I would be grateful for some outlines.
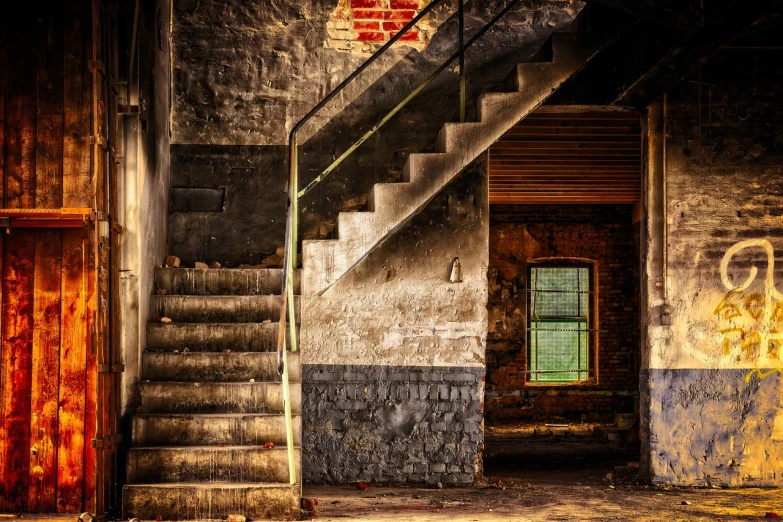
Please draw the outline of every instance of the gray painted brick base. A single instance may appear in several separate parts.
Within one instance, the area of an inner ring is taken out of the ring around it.
[[[302,369],[303,427],[303,475],[306,483],[349,483],[361,480],[379,484],[472,484],[480,471],[480,453],[483,448],[483,386],[484,368],[367,366],[361,365],[304,365]]]

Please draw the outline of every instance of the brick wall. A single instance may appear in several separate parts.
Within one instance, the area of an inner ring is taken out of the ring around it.
[[[347,50],[354,50],[359,49],[366,52],[372,50],[372,46],[354,45],[365,43],[383,43],[390,39],[409,22],[413,19],[422,6],[422,0],[341,0],[333,13],[328,28],[330,39],[328,43],[332,47]],[[416,46],[425,42],[429,26],[427,21],[423,21],[415,28],[410,30],[403,35],[400,40]]]
[[[490,208],[489,327],[487,353],[487,417],[492,420],[529,418],[576,417],[585,414],[593,418],[607,417],[617,411],[633,411],[633,399],[638,386],[638,245],[630,206],[597,205],[593,206],[547,205],[498,205]],[[598,299],[598,325],[597,358],[591,358],[591,366],[596,369],[595,378],[586,384],[531,386],[527,382],[527,305],[526,282],[528,260],[544,257],[576,257],[595,261]]]

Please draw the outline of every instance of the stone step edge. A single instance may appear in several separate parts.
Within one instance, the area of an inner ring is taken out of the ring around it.
[[[283,446],[277,445],[273,448],[264,448],[263,445],[196,445],[192,446],[182,445],[159,445],[155,446],[132,446],[129,451],[138,450],[165,450],[170,451],[181,450],[185,451],[194,450],[216,450],[221,451],[244,450],[262,449],[265,451],[287,451],[287,446]],[[294,450],[301,450],[301,445],[295,445]]]
[[[301,487],[301,483],[290,484],[285,482],[249,482],[245,483],[239,482],[172,482],[168,483],[140,483],[124,484],[124,488],[134,487],[141,488],[186,488],[209,489],[239,489],[262,488],[274,489],[276,488],[285,489]]]

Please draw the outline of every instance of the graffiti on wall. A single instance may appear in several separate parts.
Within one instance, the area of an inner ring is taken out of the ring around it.
[[[783,294],[776,289],[774,272],[775,252],[771,243],[764,239],[752,239],[737,243],[727,250],[720,264],[720,276],[726,292],[713,312],[719,322],[718,332],[722,337],[721,342],[722,356],[736,362],[746,361],[753,362],[756,368],[780,368],[783,345]],[[751,266],[744,281],[734,282],[730,276],[731,264],[741,253],[747,255],[750,249],[761,249],[766,255],[766,272],[763,277],[759,277],[759,269],[755,264]],[[750,372],[766,376],[779,370],[775,369],[767,372],[756,371]]]

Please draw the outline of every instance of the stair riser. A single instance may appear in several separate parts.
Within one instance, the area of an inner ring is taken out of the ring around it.
[[[265,416],[244,415],[246,416],[201,416],[197,415],[169,416],[157,416],[136,415],[133,419],[133,446],[180,445],[184,446],[217,445],[263,445],[267,442],[272,442],[278,446],[286,445],[285,420],[283,415]],[[300,445],[301,420],[299,416],[293,418],[293,427],[295,444]]]
[[[129,483],[141,483],[210,482],[214,481],[247,483],[248,482],[280,482],[287,483],[289,479],[288,454],[286,448],[266,449],[259,447],[245,447],[231,448],[209,447],[207,448],[132,448],[128,454],[127,473]],[[296,461],[299,462],[299,450],[296,450]]]
[[[274,383],[214,383],[146,382],[141,384],[141,405],[138,413],[205,413],[282,413],[284,406],[282,384]],[[293,413],[298,413],[301,402],[300,386],[293,383],[290,387]]]
[[[151,314],[153,318],[167,317],[178,323],[250,323],[268,320],[276,321],[280,316],[281,297],[272,295],[266,296],[203,296],[158,295],[152,296],[151,305]],[[297,322],[298,320],[299,300],[296,296]]]
[[[219,352],[226,349],[243,352],[266,352],[277,351],[277,334],[278,326],[275,322],[266,324],[238,323],[234,324],[220,323],[148,323],[147,328],[147,344],[150,349],[171,351],[176,350],[182,350],[187,347],[189,351],[196,351]]]
[[[234,382],[246,382],[253,378],[258,382],[280,382],[280,376],[277,371],[277,356],[275,352],[265,353],[242,352],[236,353],[205,352],[183,353],[154,352],[144,352],[142,376],[145,380],[158,381],[207,382],[217,381]],[[288,353],[287,358],[289,365],[289,383],[301,382],[301,374],[298,354]]]
[[[158,517],[169,520],[227,519],[230,514],[242,514],[251,520],[274,518],[298,519],[299,515],[300,498],[296,488],[283,486],[278,487],[212,488],[189,486],[179,486],[159,487],[147,485],[126,485],[123,490],[123,510],[125,518],[135,518],[154,520]]]
[[[156,289],[165,290],[168,295],[257,295],[280,294],[282,286],[282,270],[278,269],[183,269],[155,268],[155,279]],[[295,293],[299,295],[299,271],[295,271],[294,276]]]

